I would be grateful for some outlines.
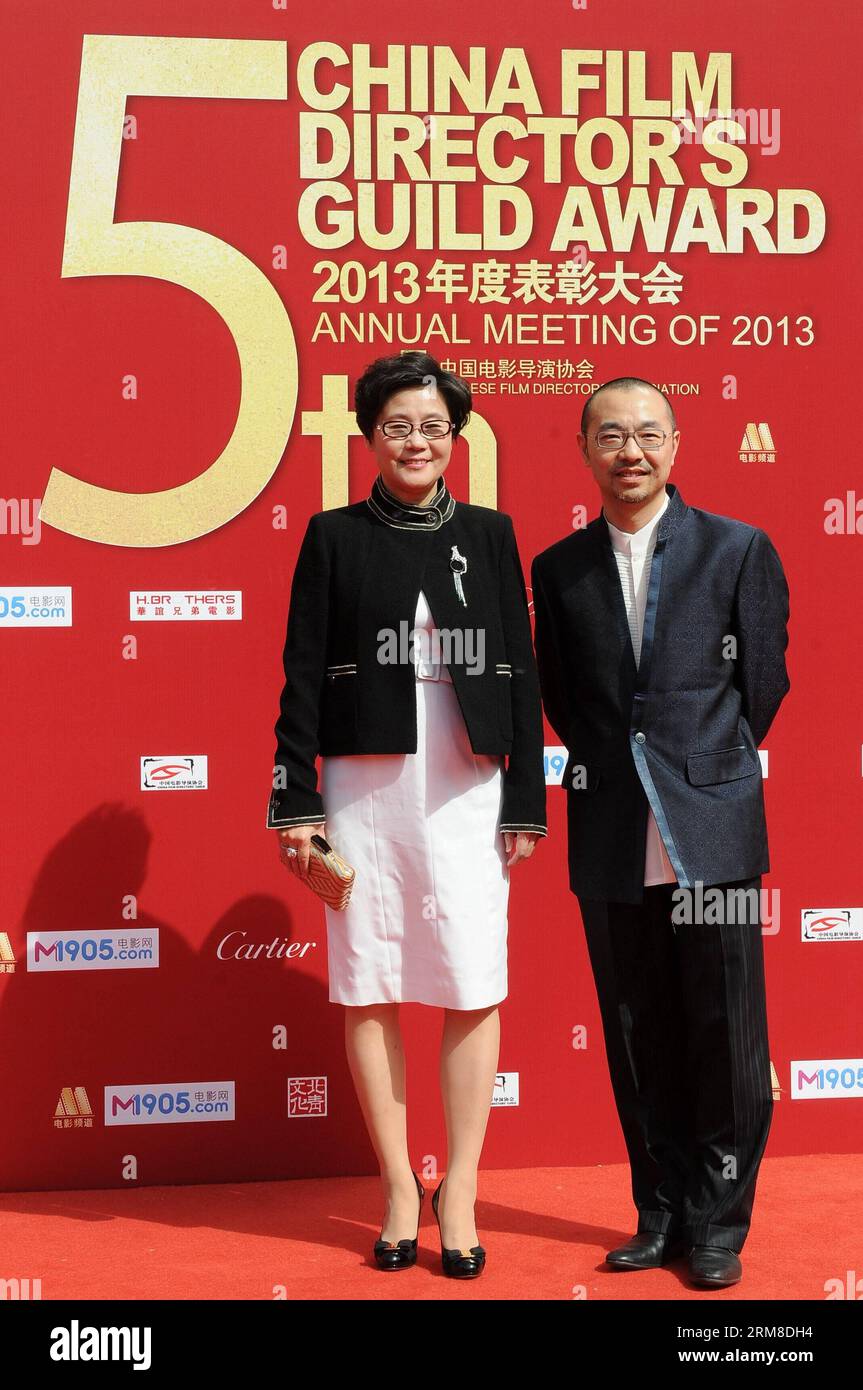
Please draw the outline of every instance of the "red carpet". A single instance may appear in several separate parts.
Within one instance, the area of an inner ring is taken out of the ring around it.
[[[751,1234],[743,1251],[744,1279],[739,1285],[719,1292],[690,1288],[684,1261],[654,1271],[617,1273],[604,1269],[603,1254],[635,1230],[626,1166],[481,1171],[476,1213],[479,1237],[488,1252],[488,1268],[478,1280],[462,1282],[443,1277],[430,1195],[438,1179],[428,1180],[417,1267],[394,1273],[378,1272],[370,1257],[382,1210],[379,1179],[370,1177],[222,1185],[0,1194],[0,1278],[41,1278],[42,1299],[291,1299],[521,1299],[570,1300],[584,1290],[589,1300],[825,1299],[825,1281],[863,1278],[863,1166],[858,1155],[817,1155],[767,1159],[762,1165]]]

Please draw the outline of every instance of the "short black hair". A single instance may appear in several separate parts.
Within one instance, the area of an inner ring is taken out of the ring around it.
[[[434,381],[436,390],[445,400],[452,423],[452,438],[456,438],[467,423],[471,412],[472,398],[470,388],[464,380],[441,367],[438,361],[423,351],[411,351],[377,359],[368,365],[355,386],[354,406],[357,423],[363,435],[370,443],[377,418],[389,398],[402,390],[428,386]]]
[[[587,425],[591,405],[602,392],[613,388],[618,389],[630,389],[640,387],[646,387],[658,393],[666,403],[670,415],[673,431],[677,429],[676,418],[669,398],[653,383],[637,377],[628,376],[618,378],[602,383],[597,390],[588,396],[583,407],[581,419],[581,433],[587,435]]]

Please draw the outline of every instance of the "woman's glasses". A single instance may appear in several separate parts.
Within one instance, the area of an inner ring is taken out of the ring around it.
[[[449,434],[452,428],[452,422],[434,419],[423,421],[418,427],[412,426],[408,421],[396,420],[385,421],[382,425],[375,426],[388,438],[399,440],[405,440],[413,434],[414,428],[418,428],[424,437],[431,439],[444,437]]]

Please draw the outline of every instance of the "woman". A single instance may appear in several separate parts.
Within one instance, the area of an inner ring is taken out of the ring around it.
[[[300,879],[307,874],[310,837],[320,832],[357,871],[348,909],[327,911],[330,1001],[345,1004],[346,1050],[356,1091],[381,1168],[387,1210],[374,1258],[384,1270],[414,1265],[424,1189],[410,1166],[406,1142],[405,1077],[398,1004],[410,1000],[445,1009],[440,1072],[448,1138],[448,1167],[431,1201],[440,1227],[444,1270],[455,1277],[476,1277],[486,1262],[473,1219],[478,1167],[498,1065],[500,1003],[507,995],[506,941],[509,868],[531,855],[537,838],[546,834],[542,712],[524,583],[511,518],[494,510],[454,501],[442,478],[472,405],[469,387],[422,351],[374,361],[357,383],[354,410],[380,470],[365,500],[311,516],[293,578],[284,657],[285,681],[276,731],[277,751],[267,824],[278,831],[283,859]],[[315,757],[321,753],[321,791],[316,790]]]

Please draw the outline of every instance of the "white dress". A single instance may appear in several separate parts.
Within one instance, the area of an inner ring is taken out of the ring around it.
[[[326,906],[330,1001],[355,1006],[386,1002],[415,1002],[461,1010],[491,1007],[506,998],[509,874],[503,837],[498,828],[502,809],[503,757],[473,753],[458,698],[444,663],[425,660],[416,664],[417,752],[413,754],[371,754],[321,757],[321,783],[328,841],[357,871],[348,909],[339,912]],[[413,628],[431,633],[434,621],[424,594],[420,592]]]

